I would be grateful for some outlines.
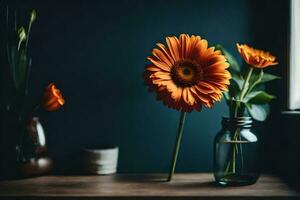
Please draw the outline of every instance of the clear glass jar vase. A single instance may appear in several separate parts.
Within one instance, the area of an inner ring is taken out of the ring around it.
[[[220,132],[216,135],[214,143],[214,174],[216,182],[221,185],[227,185],[234,186],[254,184],[257,180],[259,176],[258,155],[258,140],[256,135],[251,131],[252,123],[253,122],[251,117],[239,117],[232,119],[223,117],[222,122],[222,128]]]

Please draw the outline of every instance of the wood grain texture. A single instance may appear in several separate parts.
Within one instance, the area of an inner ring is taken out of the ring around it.
[[[67,198],[74,199],[79,199],[83,198],[90,199],[171,199],[175,198],[178,199],[254,199],[258,198],[275,199],[300,199],[300,194],[291,189],[277,178],[267,175],[263,175],[256,184],[248,186],[236,187],[224,187],[216,186],[213,182],[213,176],[210,174],[175,174],[174,178],[172,182],[166,182],[167,175],[143,175],[139,174],[135,175],[129,175],[117,174],[119,175],[101,176],[47,176],[18,180],[0,181],[0,199],[55,199]]]

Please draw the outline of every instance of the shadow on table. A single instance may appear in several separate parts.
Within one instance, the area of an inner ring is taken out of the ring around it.
[[[184,182],[180,183],[182,182],[176,183],[170,183],[170,187],[176,187],[184,189],[201,188],[217,188],[221,187],[212,181],[208,181],[210,182]]]
[[[151,183],[160,182],[160,183],[165,182],[167,183],[167,176],[162,174],[128,174],[123,174],[120,176],[117,174],[113,176],[116,181],[125,182],[147,182]]]
[[[199,180],[199,182],[195,182],[194,179],[192,182],[184,181],[181,180],[177,182],[175,177],[174,180],[170,182],[167,181],[167,175],[165,174],[159,174],[155,175],[151,174],[146,174],[124,175],[120,176],[116,175],[113,179],[119,182],[126,182],[145,183],[161,183],[165,188],[165,186],[183,188],[199,188],[203,187],[208,188],[214,188],[221,187],[212,181],[204,181]]]

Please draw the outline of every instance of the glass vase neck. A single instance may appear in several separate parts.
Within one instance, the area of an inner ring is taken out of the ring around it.
[[[223,117],[222,120],[222,124],[223,128],[230,130],[238,128],[251,128],[252,126],[253,121],[251,117],[234,117],[236,118]]]

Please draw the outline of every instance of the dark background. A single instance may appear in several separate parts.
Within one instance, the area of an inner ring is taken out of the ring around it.
[[[72,172],[78,168],[80,149],[88,146],[113,144],[120,146],[119,172],[133,173],[146,172],[165,172],[169,169],[179,116],[178,112],[164,107],[161,102],[157,102],[153,93],[148,93],[143,83],[142,75],[147,57],[157,42],[164,42],[164,37],[182,33],[195,34],[207,39],[210,46],[219,43],[229,50],[241,61],[235,47],[236,42],[244,43],[270,51],[277,56],[280,64],[269,71],[283,77],[282,80],[273,83],[267,87],[279,97],[273,102],[271,115],[264,125],[257,123],[257,132],[262,142],[262,166],[265,171],[275,171],[283,173],[289,170],[282,170],[282,165],[292,166],[295,173],[299,172],[299,163],[292,158],[292,165],[285,160],[286,154],[296,156],[289,153],[297,148],[286,150],[292,146],[283,141],[294,133],[293,137],[299,138],[295,130],[288,130],[283,124],[289,124],[288,116],[282,118],[280,111],[286,109],[286,82],[288,31],[289,1],[253,0],[210,1],[188,0],[181,1],[161,0],[144,1],[134,0],[107,1],[85,0],[26,0],[24,1],[9,1],[12,6],[17,6],[20,23],[27,24],[27,16],[31,9],[36,9],[38,14],[36,22],[33,26],[30,45],[30,53],[33,59],[32,73],[30,79],[30,94],[29,105],[38,101],[42,92],[48,83],[53,82],[61,89],[66,100],[65,106],[57,112],[40,114],[40,118],[46,131],[49,153],[55,159],[56,172]],[[227,108],[224,102],[216,104],[212,110],[204,109],[201,113],[195,112],[188,115],[177,170],[183,172],[195,172],[212,171],[212,146],[214,137],[221,127],[221,117],[227,114]],[[1,141],[7,148],[0,153],[7,155],[14,150],[10,129],[1,127]],[[1,96],[4,100],[9,86],[9,76],[1,74]],[[5,58],[1,53],[1,70],[5,73]],[[4,1],[0,3],[2,19]],[[0,34],[4,34],[2,29]]]

